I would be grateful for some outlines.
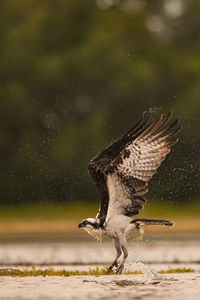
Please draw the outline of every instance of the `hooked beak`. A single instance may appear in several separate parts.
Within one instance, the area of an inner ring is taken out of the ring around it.
[[[78,228],[84,227],[84,224],[82,223],[81,222],[78,226]]]

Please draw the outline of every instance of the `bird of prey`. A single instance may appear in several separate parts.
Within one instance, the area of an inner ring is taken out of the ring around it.
[[[121,273],[124,267],[125,261],[128,255],[127,246],[127,239],[132,231],[136,229],[143,235],[143,225],[159,225],[174,226],[172,221],[156,219],[132,219],[131,216],[137,215],[144,205],[146,201],[145,196],[147,192],[147,183],[155,173],[157,169],[170,151],[170,147],[178,141],[176,135],[182,128],[179,124],[179,119],[171,120],[172,113],[158,115],[154,112],[150,110],[143,113],[140,120],[122,136],[115,141],[97,155],[89,162],[88,169],[91,176],[99,192],[100,198],[100,208],[96,218],[88,218],[83,220],[78,226],[83,228],[97,240],[101,240],[103,235],[105,235],[113,239],[117,254],[109,269],[111,272],[115,267],[116,273]],[[119,266],[117,261],[123,252],[123,257]]]

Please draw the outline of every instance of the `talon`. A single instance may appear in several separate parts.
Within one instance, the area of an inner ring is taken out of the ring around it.
[[[113,270],[114,266],[110,266],[108,269],[109,272],[113,272]]]
[[[113,268],[116,267],[117,269],[118,265],[116,262],[114,265],[109,266],[108,270],[109,272],[113,272]]]
[[[122,266],[119,266],[116,271],[117,274],[121,274],[124,268],[123,264]]]

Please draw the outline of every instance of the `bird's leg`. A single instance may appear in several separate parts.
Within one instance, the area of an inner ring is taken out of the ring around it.
[[[120,264],[117,269],[116,273],[117,273],[121,274],[123,270],[125,261],[128,256],[127,244],[126,237],[127,236],[123,235],[121,241],[120,239],[121,248],[123,252],[123,258]]]
[[[118,267],[118,265],[117,261],[121,254],[122,253],[120,245],[119,239],[115,238],[113,239],[115,248],[117,253],[116,257],[112,264],[111,264],[108,269],[111,273],[113,269],[113,267],[117,266],[115,267]]]

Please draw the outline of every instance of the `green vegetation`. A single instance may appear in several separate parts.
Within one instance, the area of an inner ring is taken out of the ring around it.
[[[30,268],[22,269],[17,268],[15,269],[0,269],[0,276],[24,277],[33,276],[67,276],[65,277],[72,276],[82,276],[91,275],[89,276],[98,275],[113,275],[113,273],[108,271],[108,267],[101,268],[97,267],[94,269],[90,269],[87,271],[80,271],[76,270],[68,271],[64,269],[59,270],[55,270],[54,268],[43,269],[39,269],[34,267]],[[141,272],[139,271],[136,271],[132,272],[127,272],[124,274],[133,274],[131,275],[141,274]]]
[[[39,276],[63,276],[67,277],[72,276],[86,276],[88,275],[93,276],[112,275],[116,273],[109,272],[107,267],[101,268],[97,267],[94,269],[90,269],[87,271],[82,271],[74,270],[70,271],[63,269],[59,270],[55,270],[54,268],[41,269],[33,267],[30,269],[31,268],[19,269],[20,268],[12,269],[0,269],[0,276],[24,277]],[[196,271],[191,268],[171,268],[167,270],[161,270],[157,272],[161,274],[181,273],[194,272]],[[126,275],[134,275],[143,274],[141,273],[143,272],[135,270],[137,271],[127,271],[122,274]]]
[[[15,206],[1,206],[0,213],[0,221],[26,221],[41,220],[54,221],[58,220],[77,221],[82,219],[88,216],[95,216],[98,210],[99,203],[96,200],[94,203],[80,202],[76,202],[72,203],[67,203],[63,204],[55,203],[40,203],[23,205]],[[190,219],[200,218],[200,202],[194,204],[193,201],[190,205],[182,204],[184,205],[170,203],[167,201],[162,200],[160,201],[156,201],[152,199],[149,199],[144,209],[140,214],[140,217],[170,218],[171,219],[175,218]]]
[[[195,272],[194,269],[190,268],[170,268],[167,270],[161,270],[157,273],[163,274],[178,273],[186,273]]]
[[[87,215],[91,215],[96,216],[98,209],[98,203],[87,203],[87,205],[84,203],[80,203],[75,201],[74,203],[58,204],[60,203],[40,203],[15,206],[2,206],[0,212],[0,220],[3,221],[10,221],[10,220],[14,221],[43,220],[53,220],[51,221],[58,220],[79,220],[83,218]]]
[[[169,202],[174,201],[182,207],[183,203],[193,202],[199,197],[200,139],[199,119],[200,111],[200,86],[199,82],[200,58],[200,28],[199,24],[200,2],[196,0],[181,0],[177,6],[173,1],[147,0],[141,1],[65,0],[58,1],[40,0],[0,0],[0,126],[1,130],[0,143],[1,162],[0,183],[0,215],[26,218],[29,214],[35,218],[37,207],[34,203],[39,203],[38,218],[43,215],[49,218],[65,217],[65,213],[72,216],[74,211],[66,212],[56,205],[54,210],[52,203],[64,203],[63,208],[69,208],[68,204],[74,206],[74,201],[84,201],[83,210],[86,201],[93,203],[97,200],[96,189],[87,173],[87,163],[93,156],[135,123],[143,111],[151,107],[159,108],[163,112],[174,111],[175,116],[180,116],[184,129],[180,136],[180,140],[151,182],[150,197],[158,199],[162,198]],[[22,211],[12,205],[26,205]]]

